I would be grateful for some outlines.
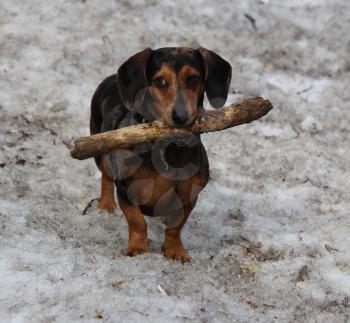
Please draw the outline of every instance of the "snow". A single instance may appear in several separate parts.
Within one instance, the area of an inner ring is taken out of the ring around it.
[[[350,5],[348,1],[303,0],[287,1],[277,0],[221,1],[215,4],[209,0],[181,1],[166,0],[110,1],[86,0],[82,1],[4,0],[0,3],[0,201],[0,322],[181,322],[185,321],[204,322],[346,322],[350,320],[350,150],[350,92],[348,84],[350,73],[349,45]],[[160,251],[164,229],[160,219],[148,219],[152,253],[131,258],[122,257],[121,252],[127,242],[127,225],[119,210],[112,216],[97,210],[95,201],[84,217],[82,212],[88,202],[99,195],[99,176],[93,160],[81,162],[70,159],[68,145],[73,139],[88,134],[89,103],[94,90],[102,79],[114,72],[122,61],[140,49],[150,47],[199,45],[215,50],[232,63],[233,72],[229,101],[260,94],[273,102],[274,110],[261,120],[224,131],[203,136],[210,160],[211,178],[183,232],[183,240],[193,259],[191,263],[184,265],[164,259]],[[309,266],[309,278],[296,282],[302,266]],[[255,18],[257,31],[244,15]],[[244,248],[256,248],[255,256]]]
[[[305,131],[312,133],[316,133],[317,132],[322,131],[322,126],[318,120],[312,116],[306,116],[306,117],[301,124],[301,128]]]

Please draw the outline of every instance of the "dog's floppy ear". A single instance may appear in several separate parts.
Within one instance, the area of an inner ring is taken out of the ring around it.
[[[204,48],[200,47],[198,50],[202,58],[204,66],[205,74],[205,90],[209,101],[211,105],[215,108],[220,108],[225,104],[228,94],[231,79],[232,71],[231,65],[224,59],[214,52]]]
[[[137,109],[138,104],[143,98],[147,84],[146,77],[146,70],[147,64],[149,57],[152,52],[152,48],[147,48],[142,51],[138,53],[131,57],[120,66],[117,73],[117,80],[119,93],[122,101],[126,108],[131,111]]]

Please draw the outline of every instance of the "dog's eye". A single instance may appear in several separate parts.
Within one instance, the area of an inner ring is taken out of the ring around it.
[[[193,85],[197,84],[200,80],[200,77],[196,75],[190,75],[192,76],[188,76],[186,80],[186,83],[189,85]]]
[[[156,78],[154,81],[153,79],[153,83],[156,87],[161,88],[166,88],[168,87],[168,83],[167,82],[164,78],[160,77]]]

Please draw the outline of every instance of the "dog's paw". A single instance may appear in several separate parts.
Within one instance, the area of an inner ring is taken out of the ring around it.
[[[145,242],[139,243],[136,245],[129,246],[123,251],[123,255],[126,256],[132,257],[137,255],[145,253],[150,251],[149,245],[147,241]]]
[[[165,258],[173,260],[181,261],[183,263],[189,262],[191,261],[191,257],[188,255],[187,251],[183,248],[175,248],[177,249],[171,248],[164,248],[164,250],[163,250]]]
[[[104,210],[111,214],[115,212],[117,206],[115,202],[116,201],[112,201],[108,200],[107,201],[103,200],[99,200],[98,207],[99,209]]]

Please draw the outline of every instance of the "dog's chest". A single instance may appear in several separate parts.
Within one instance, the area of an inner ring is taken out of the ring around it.
[[[206,156],[202,156],[203,152],[201,147],[197,147],[191,151],[180,149],[159,147],[144,154],[137,155],[138,162],[142,164],[129,176],[121,181],[117,181],[118,193],[135,205],[139,206],[144,214],[152,216],[161,216],[162,213],[172,213],[183,208],[183,206],[189,203],[195,203],[198,194],[203,188],[207,182],[208,178],[208,168]],[[124,160],[124,165],[128,163]]]
[[[151,216],[161,216],[164,214],[168,214],[175,213],[189,203],[195,203],[198,194],[204,187],[206,183],[206,179],[199,172],[187,178],[183,178],[182,180],[174,180],[173,177],[175,172],[169,172],[159,173],[151,169],[140,167],[140,168],[131,179],[129,179],[126,189],[127,198],[132,204],[140,206],[140,207],[144,214]]]

